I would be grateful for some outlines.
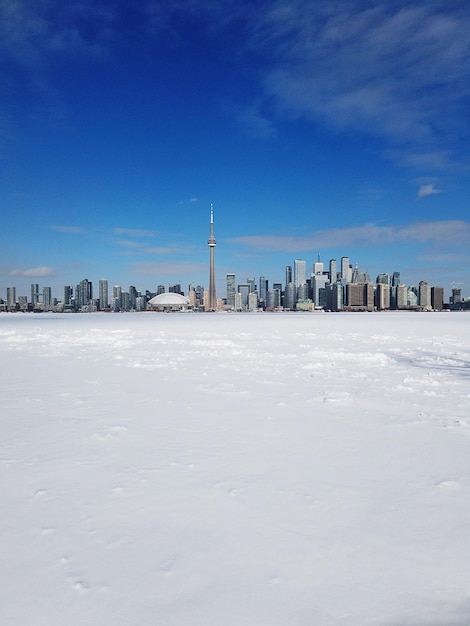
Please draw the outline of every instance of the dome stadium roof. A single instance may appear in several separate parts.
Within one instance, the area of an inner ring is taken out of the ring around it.
[[[149,305],[156,307],[174,307],[189,306],[190,303],[188,298],[180,294],[176,293],[163,293],[156,296],[149,301]]]

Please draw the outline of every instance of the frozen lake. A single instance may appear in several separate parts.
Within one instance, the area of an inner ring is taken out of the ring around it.
[[[0,456],[2,494],[0,524],[1,557],[0,623],[6,626],[213,626],[398,626],[469,626],[470,614],[470,315],[465,313],[342,314],[168,314],[0,315],[2,434]]]

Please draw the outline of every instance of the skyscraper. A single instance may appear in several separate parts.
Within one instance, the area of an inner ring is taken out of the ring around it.
[[[52,297],[51,288],[49,287],[43,287],[43,297],[44,309],[48,311],[51,307],[52,301]]]
[[[234,307],[235,303],[235,295],[236,291],[235,284],[235,274],[226,274],[227,297],[227,305]]]
[[[16,287],[7,287],[7,302],[8,310],[14,310],[16,307]]]
[[[72,286],[68,285],[64,285],[64,306],[69,306],[72,304],[73,294],[73,290]]]
[[[38,304],[39,300],[39,285],[37,284],[31,284],[31,302],[33,306],[33,308]]]
[[[306,261],[297,259],[294,262],[294,281],[297,288],[301,285],[306,283]]]
[[[217,305],[216,297],[215,274],[215,269],[214,254],[215,250],[216,242],[214,235],[214,224],[213,209],[213,205],[211,202],[210,219],[210,236],[208,241],[208,245],[210,249],[210,267],[209,290],[209,302],[208,302],[210,310],[215,310]]]
[[[337,264],[336,259],[330,259],[329,266],[329,281],[332,285],[336,282],[337,278]]]
[[[431,288],[431,305],[434,310],[439,310],[439,311],[443,309],[444,295],[444,288],[442,287],[436,286]]]
[[[103,278],[99,280],[99,305],[101,310],[107,309],[109,305],[108,300],[108,280]]]
[[[352,270],[351,272],[349,261],[349,257],[345,256],[344,255],[341,259],[341,280],[346,283],[351,282],[352,274]]]
[[[246,283],[250,285],[250,293],[255,292],[256,290],[256,283],[255,278],[250,277],[246,279]]]
[[[263,275],[259,279],[259,298],[263,305],[267,304],[266,303],[266,300],[268,288],[268,279],[267,281]]]
[[[292,282],[292,266],[286,266],[285,277],[285,284],[286,286],[290,283]]]

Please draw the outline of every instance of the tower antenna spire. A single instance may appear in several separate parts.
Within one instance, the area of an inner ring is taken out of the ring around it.
[[[211,201],[210,208],[210,234],[208,242],[208,245],[210,249],[210,266],[209,289],[209,310],[216,310],[216,304],[217,306],[216,298],[215,275],[215,264],[214,257],[216,242],[214,234],[214,217],[213,204]]]

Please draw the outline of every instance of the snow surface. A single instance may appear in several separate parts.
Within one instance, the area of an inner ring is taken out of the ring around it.
[[[0,525],[1,557],[0,623],[5,626],[106,625],[164,626],[469,625],[470,617],[470,316],[464,313],[262,314],[154,314],[0,315],[2,437],[0,462],[2,491]]]

